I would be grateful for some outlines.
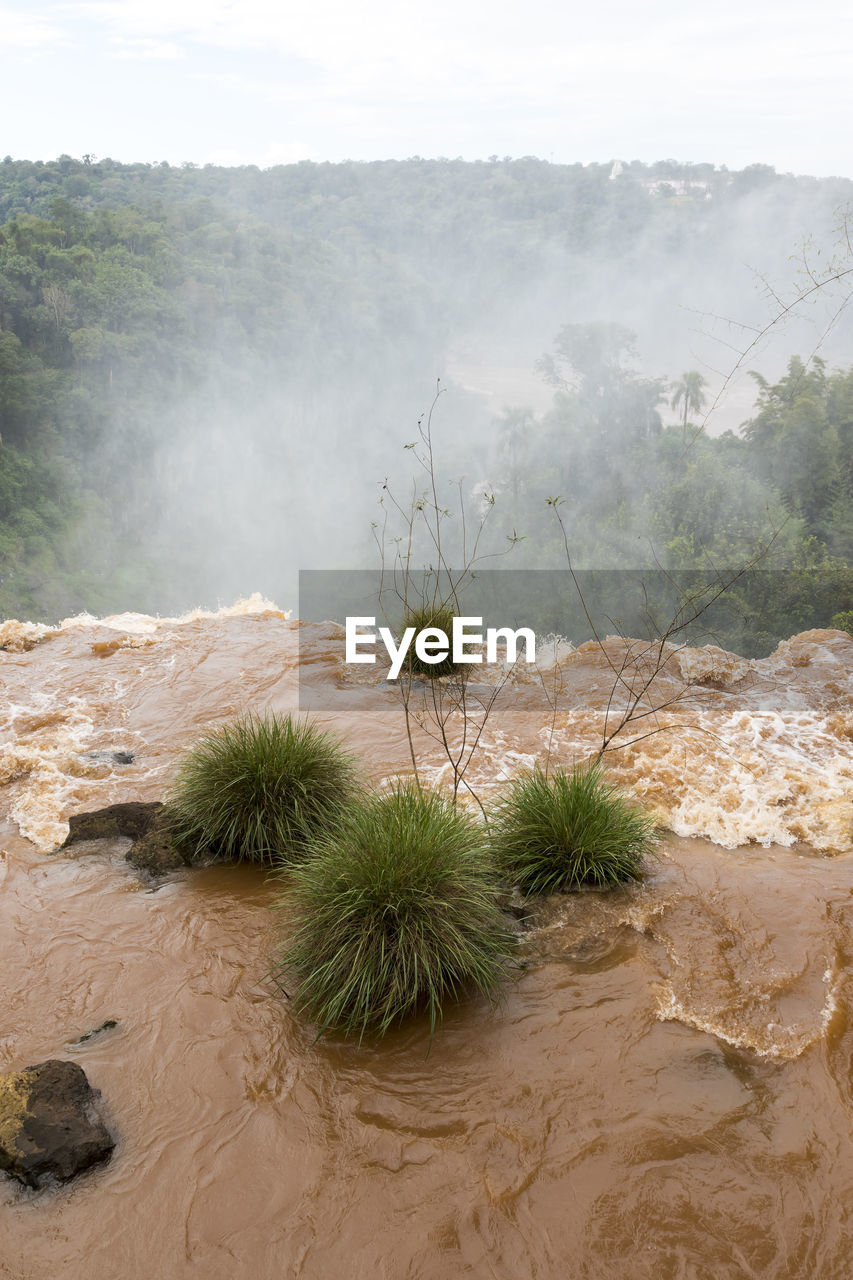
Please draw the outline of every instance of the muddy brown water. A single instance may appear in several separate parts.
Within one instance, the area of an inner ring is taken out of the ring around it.
[[[111,1164],[61,1189],[30,1193],[0,1179],[0,1276],[22,1280],[174,1277],[422,1280],[556,1278],[850,1277],[853,1162],[850,801],[853,764],[852,643],[839,632],[808,632],[760,664],[701,649],[676,654],[666,680],[683,685],[675,727],[620,752],[612,773],[654,807],[670,829],[644,883],[614,893],[573,895],[543,903],[522,946],[526,966],[496,1011],[476,999],[449,1010],[430,1048],[428,1026],[415,1019],[374,1045],[315,1038],[267,979],[280,918],[269,908],[280,889],[252,868],[221,868],[182,873],[155,889],[128,870],[119,851],[55,855],[69,813],[123,798],[161,797],[178,754],[201,729],[246,708],[295,706],[298,657],[313,679],[347,692],[332,628],[301,629],[261,603],[179,620],[75,620],[47,639],[25,626],[2,637],[0,717],[0,1069],[14,1069],[55,1056],[76,1059],[99,1090],[119,1144]],[[585,649],[558,652],[562,704],[548,716],[535,680],[527,674],[496,712],[471,775],[484,794],[532,757],[581,758],[600,728],[610,670],[606,657]],[[407,764],[398,705],[381,694],[373,711],[328,710],[378,782]],[[134,751],[133,765],[116,767],[84,753]],[[423,742],[428,771],[442,779],[441,752]],[[109,1018],[119,1025],[74,1046],[74,1041]]]

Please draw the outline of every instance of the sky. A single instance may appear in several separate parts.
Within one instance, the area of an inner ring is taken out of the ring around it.
[[[719,0],[712,6],[673,0],[600,0],[595,4],[550,0],[303,0],[37,0],[0,3],[0,155],[47,160],[64,153],[125,161],[271,165],[298,161],[424,157],[534,156],[557,163],[674,159],[742,168],[751,163],[771,164],[780,172],[853,177],[851,134],[853,95],[853,10],[846,1]]]

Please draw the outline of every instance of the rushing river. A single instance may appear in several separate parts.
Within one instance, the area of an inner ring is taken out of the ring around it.
[[[407,767],[408,745],[396,694],[376,694],[365,710],[364,687],[343,673],[335,628],[301,627],[257,599],[218,614],[174,619],[74,619],[56,630],[0,623],[0,974],[0,1070],[16,1069],[52,1057],[74,1057],[98,1089],[119,1144],[110,1164],[57,1191],[28,1192],[0,1179],[0,1276],[16,1280],[243,1280],[433,1280],[814,1278],[848,1280],[851,1260],[853,987],[847,975],[853,916],[853,640],[839,632],[808,632],[753,663],[710,649],[673,651],[650,690],[646,717],[627,727],[609,759],[612,775],[655,809],[668,832],[644,883],[611,893],[575,895],[542,903],[523,942],[525,967],[496,1011],[475,1000],[449,1010],[430,1048],[428,1026],[416,1019],[370,1046],[314,1037],[268,980],[279,917],[268,908],[281,889],[245,867],[186,871],[153,888],[125,866],[120,850],[55,854],[71,814],[122,799],[161,799],[179,754],[204,728],[246,709],[294,709],[299,680],[341,693],[327,712],[378,782]],[[503,778],[532,759],[580,760],[598,745],[615,672],[639,671],[649,654],[614,639],[604,649],[557,647],[538,675],[512,677],[487,724],[468,778],[486,801]],[[425,737],[417,743],[428,777],[448,781],[440,749]],[[109,1018],[119,1025],[79,1045],[72,1042]],[[97,753],[132,752],[129,766]]]

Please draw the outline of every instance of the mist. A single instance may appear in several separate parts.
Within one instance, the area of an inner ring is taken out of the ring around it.
[[[850,322],[829,287],[755,342],[802,281],[798,267],[828,260],[852,183],[778,175],[762,165],[735,174],[706,165],[615,163],[559,166],[530,158],[476,162],[422,160],[205,169],[75,162],[66,158],[52,166],[4,165],[6,227],[35,217],[60,228],[65,280],[39,299],[58,298],[53,353],[39,352],[61,383],[48,410],[68,474],[74,474],[83,510],[63,527],[64,551],[34,586],[27,552],[5,582],[5,609],[29,605],[43,619],[79,609],[169,611],[216,606],[258,590],[293,610],[299,568],[375,568],[377,506],[385,480],[407,495],[414,473],[408,445],[440,388],[433,419],[440,484],[460,483],[471,501],[484,484],[497,493],[493,548],[522,517],[505,499],[511,488],[499,438],[501,414],[513,406],[530,410],[529,444],[541,470],[554,394],[535,367],[565,325],[619,325],[634,335],[631,373],[669,386],[690,368],[706,379],[706,410],[691,417],[711,437],[738,430],[752,416],[757,390],[750,369],[776,380],[793,354],[841,363],[849,350]],[[634,567],[637,543],[654,541],[642,511],[631,511],[633,478],[615,463],[600,483],[625,489],[624,538],[611,543],[602,562]],[[535,568],[554,564],[554,550],[529,512],[521,563]],[[66,261],[77,245],[80,261],[107,218],[137,220],[137,231],[117,222],[85,271],[75,277]],[[657,406],[663,427],[678,421],[665,390]],[[606,448],[615,461],[625,454],[624,441],[611,433]],[[116,274],[114,313],[105,284],[108,269]],[[587,486],[585,511],[605,498]],[[71,558],[80,572],[58,587]]]

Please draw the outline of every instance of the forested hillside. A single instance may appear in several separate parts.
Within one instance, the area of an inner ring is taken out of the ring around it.
[[[683,568],[738,562],[775,537],[767,564],[797,568],[773,627],[816,624],[853,607],[846,570],[853,556],[853,373],[801,344],[787,348],[788,369],[755,379],[755,408],[739,434],[702,430],[709,388],[695,367],[685,304],[721,316],[757,315],[753,274],[782,271],[803,237],[831,238],[852,184],[778,175],[760,165],[736,174],[701,164],[554,166],[536,159],[300,164],[266,170],[124,165],[91,157],[32,163],[6,158],[0,177],[0,615],[52,619],[77,610],[176,610],[259,589],[281,597],[298,567],[369,565],[376,482],[406,465],[400,448],[454,354],[487,349],[519,366],[534,362],[555,399],[544,415],[514,403],[493,420],[481,400],[452,386],[439,411],[443,473],[496,486],[495,543],[518,530],[517,566],[560,563],[561,542],[546,498],[560,495],[577,562],[594,567],[654,564]]]

